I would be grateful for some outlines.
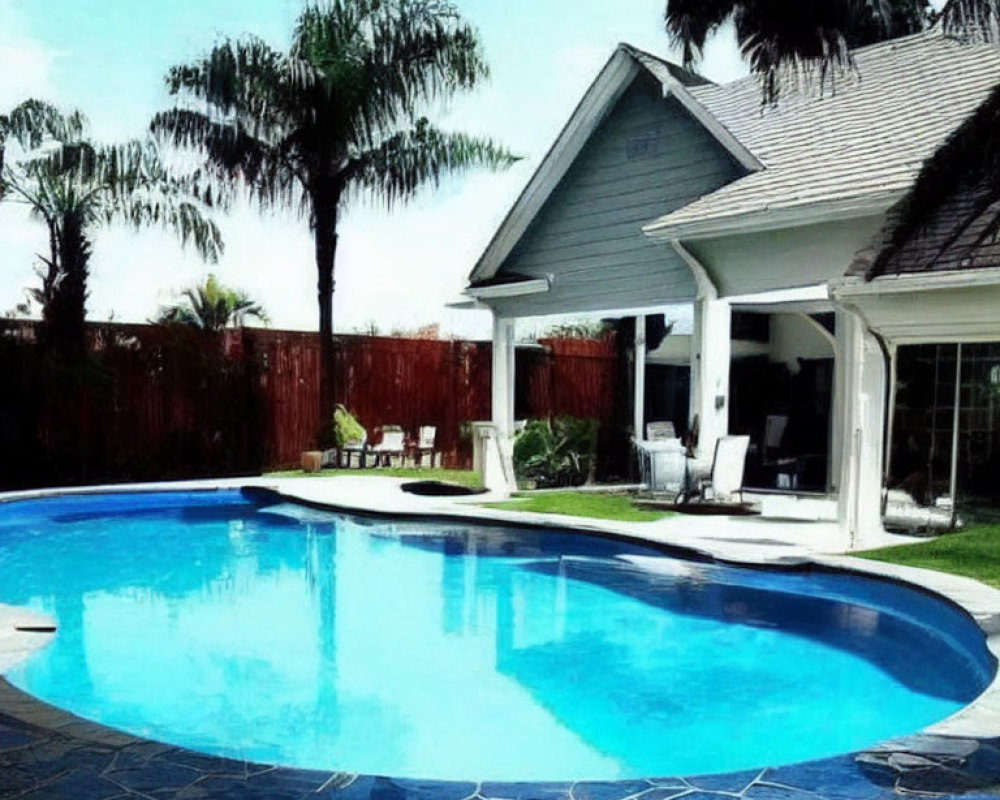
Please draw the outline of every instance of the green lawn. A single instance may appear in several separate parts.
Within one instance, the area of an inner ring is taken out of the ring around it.
[[[295,478],[306,477],[327,477],[356,476],[361,475],[379,477],[408,478],[416,480],[436,480],[454,483],[471,488],[482,488],[482,483],[479,475],[472,471],[435,468],[401,468],[381,467],[379,468],[325,469],[318,473],[307,473],[300,470],[294,470],[265,473],[265,477]]]
[[[967,576],[1000,588],[1000,524],[977,524],[957,533],[944,535],[929,541],[862,552],[857,556],[904,565],[920,567]]]
[[[568,491],[548,492],[526,495],[515,495],[510,501],[482,504],[491,508],[553,514],[560,514],[632,522],[645,522],[657,520],[672,515],[670,511],[653,511],[637,508],[626,495],[606,492],[587,492],[567,490]]]

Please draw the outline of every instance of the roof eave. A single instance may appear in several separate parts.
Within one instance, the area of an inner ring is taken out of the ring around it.
[[[983,286],[1000,284],[1000,267],[985,267],[976,269],[905,273],[878,276],[870,280],[858,275],[849,275],[829,281],[830,296],[838,300],[896,292],[904,293],[948,289],[974,288]]]
[[[481,286],[470,286],[464,290],[463,294],[476,300],[485,300],[503,297],[516,297],[544,293],[550,290],[550,282],[547,277]]]
[[[671,223],[664,218],[642,225],[642,232],[651,239],[667,242],[679,240],[688,241],[795,227],[872,216],[886,211],[904,195],[903,189],[851,198],[837,198],[779,208],[766,208],[740,214],[708,217],[680,223]]]

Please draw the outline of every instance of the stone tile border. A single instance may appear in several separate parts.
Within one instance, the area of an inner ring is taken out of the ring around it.
[[[79,718],[27,695],[0,678],[0,800],[70,800],[119,800],[133,797],[148,800],[214,800],[219,797],[252,800],[305,800],[310,797],[337,800],[635,800],[708,800],[714,798],[757,800],[882,800],[911,796],[983,800],[1000,796],[1000,683],[998,679],[969,707],[916,735],[884,742],[868,750],[805,763],[718,775],[597,782],[487,782],[425,781],[269,766],[210,756],[142,739]],[[941,596],[964,610],[980,625],[993,656],[1000,656],[1000,592],[966,578],[844,556],[787,557],[775,552],[773,557],[752,560],[778,569],[832,569],[864,574],[905,583]],[[22,609],[0,606],[0,659],[24,658],[51,637],[52,633],[17,631],[14,627],[45,628],[52,622]],[[723,552],[681,547],[604,525],[576,525],[573,521],[547,519],[548,526],[651,544],[669,554],[740,565]],[[451,512],[447,517],[476,523],[539,524],[514,511],[484,516]],[[440,511],[407,509],[397,516],[440,516]],[[356,511],[307,499],[307,504],[352,513]],[[284,492],[282,499],[300,503],[303,499]],[[29,493],[34,497],[58,493]]]

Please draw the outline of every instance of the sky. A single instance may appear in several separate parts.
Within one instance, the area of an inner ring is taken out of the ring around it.
[[[447,309],[444,304],[458,299],[472,266],[594,77],[621,40],[674,59],[662,26],[663,0],[454,0],[462,15],[479,29],[492,77],[478,89],[428,111],[440,128],[493,137],[523,158],[505,173],[477,172],[450,179],[391,212],[362,203],[349,207],[339,228],[334,313],[335,330],[345,332],[375,328],[384,333],[410,331],[437,322],[445,334],[482,338],[490,336],[489,313]],[[88,116],[94,139],[111,142],[144,135],[151,115],[171,106],[162,78],[169,66],[199,57],[221,38],[253,33],[284,50],[302,0],[0,0],[0,109],[7,110],[26,97],[41,97],[65,108],[79,108]],[[141,322],[155,316],[159,306],[176,299],[178,292],[214,272],[222,282],[243,289],[266,307],[273,327],[315,331],[317,319],[313,247],[306,220],[240,208],[218,221],[227,245],[222,261],[209,266],[169,235],[150,229],[138,234],[113,227],[96,233],[88,305],[89,319]],[[0,315],[24,300],[26,288],[40,283],[33,270],[46,243],[45,230],[18,205],[0,205]],[[722,35],[707,48],[701,71],[720,83],[746,73],[731,40]]]

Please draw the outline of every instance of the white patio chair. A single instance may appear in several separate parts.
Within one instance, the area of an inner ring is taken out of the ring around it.
[[[367,442],[368,436],[366,430],[361,438],[347,441],[340,447],[340,462],[339,466],[350,468],[355,456],[357,457],[358,465],[360,469],[366,467]],[[346,465],[344,462],[346,457]]]
[[[424,454],[429,454],[429,465],[432,469],[435,465],[435,460],[436,426],[426,425],[418,428],[418,439],[414,449],[418,461],[418,465],[424,467]]]
[[[739,504],[743,503],[742,491],[746,458],[750,437],[745,436],[723,436],[717,440],[710,478],[701,483],[699,493],[703,500],[722,505],[736,504],[736,496],[739,495]]]
[[[656,454],[673,450],[669,443],[675,442],[679,445],[677,441],[674,425],[671,421],[654,421],[646,424],[646,439],[634,442],[639,457],[640,481],[656,491],[658,487],[655,465]]]
[[[383,429],[382,439],[380,443],[369,448],[369,452],[373,453],[375,457],[375,466],[383,466],[390,467],[392,456],[398,456],[400,465],[402,465],[405,452],[404,431],[399,426],[391,426]]]

